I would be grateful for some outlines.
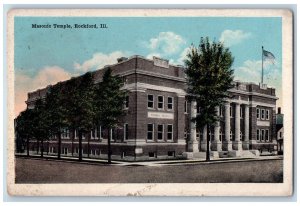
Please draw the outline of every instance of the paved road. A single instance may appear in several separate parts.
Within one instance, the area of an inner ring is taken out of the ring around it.
[[[230,183],[261,182],[283,182],[283,175],[282,160],[264,160],[254,161],[232,162],[225,162],[211,164],[203,163],[199,163],[180,165],[135,166],[125,166],[100,164],[91,164],[74,162],[36,159],[16,158],[16,183],[211,183],[222,183],[226,182]]]

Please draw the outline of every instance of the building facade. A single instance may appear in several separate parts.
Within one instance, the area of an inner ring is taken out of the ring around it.
[[[118,59],[118,63],[110,66],[114,75],[122,76],[124,83],[123,88],[129,92],[124,106],[127,115],[122,118],[122,124],[111,133],[112,159],[122,159],[131,161],[140,160],[186,158],[192,154],[201,156],[206,150],[206,143],[207,133],[210,140],[211,155],[216,157],[237,156],[248,154],[258,155],[260,151],[273,151],[276,144],[276,118],[275,111],[277,98],[275,94],[275,89],[262,84],[258,85],[251,83],[235,82],[235,87],[230,90],[231,97],[224,106],[216,109],[217,114],[222,118],[214,127],[204,128],[200,131],[196,130],[194,124],[190,121],[200,110],[201,106],[194,102],[188,102],[186,98],[186,80],[183,67],[170,65],[168,61],[155,57],[151,60],[138,56]],[[83,137],[83,156],[94,158],[107,158],[107,149],[108,131],[99,125]],[[78,156],[78,137],[76,133],[65,128],[62,133],[62,144],[61,148],[62,155],[71,156]],[[47,88],[28,93],[27,108],[33,108],[36,100],[45,96]],[[46,153],[55,155],[58,149],[57,138],[54,137],[44,145]],[[106,66],[103,69],[93,72],[95,83],[101,82]],[[30,146],[32,151],[37,151],[39,145],[33,141]]]

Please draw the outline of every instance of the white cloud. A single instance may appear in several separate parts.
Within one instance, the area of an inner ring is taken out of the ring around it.
[[[185,39],[179,35],[169,31],[167,32],[161,32],[155,37],[150,39],[148,42],[144,43],[148,49],[149,48],[151,51],[151,53],[158,53],[162,56],[169,56],[176,53],[180,52],[181,49],[186,43]]]
[[[82,72],[87,72],[87,71],[100,69],[104,67],[106,65],[117,63],[117,58],[124,57],[128,56],[128,54],[121,51],[114,51],[113,53],[107,54],[101,53],[101,52],[93,54],[92,58],[85,61],[81,64],[77,62],[74,63],[74,66],[75,70]]]
[[[239,80],[245,82],[252,82],[257,84],[262,81],[261,80],[262,68],[262,64],[261,60],[248,60],[243,63],[243,65],[234,69],[235,80]],[[279,102],[278,100],[277,106],[282,106],[282,82],[281,84],[282,78],[281,71],[278,66],[278,63],[272,64],[272,63],[268,61],[264,61],[264,83],[266,83],[269,87],[273,87],[276,88],[276,96],[279,97]]]
[[[188,47],[184,49],[181,53],[178,59],[174,61],[173,59],[169,61],[173,64],[176,65],[184,65],[184,60],[186,59],[187,55],[189,52],[191,48],[189,47]]]
[[[71,74],[67,72],[62,68],[58,66],[47,66],[40,70],[34,77],[30,77],[29,75],[16,73],[15,78],[15,116],[16,116],[22,111],[26,109],[26,105],[25,101],[27,100],[27,93],[36,90],[40,88],[43,88],[51,84],[54,84],[60,81],[68,80],[71,76]]]
[[[219,41],[223,42],[227,47],[232,46],[238,44],[244,40],[249,38],[250,36],[251,38],[251,33],[245,32],[241,30],[224,30],[222,33],[220,38]]]

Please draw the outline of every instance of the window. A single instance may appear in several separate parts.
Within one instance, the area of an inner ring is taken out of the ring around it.
[[[279,137],[282,138],[282,132],[279,132]]]
[[[75,131],[74,138],[77,139],[78,139],[78,130],[76,128]]]
[[[148,124],[147,135],[147,140],[153,140],[154,125],[155,124]]]
[[[158,134],[157,139],[159,140],[163,140],[164,126],[162,124],[158,124],[157,129]]]
[[[261,119],[263,119],[264,121],[265,117],[265,110],[263,109],[261,109]]]
[[[69,139],[69,129],[68,128],[64,128],[62,129],[61,138],[64,139]]]
[[[126,96],[125,99],[124,105],[125,109],[128,109],[129,107],[129,96]]]
[[[187,113],[187,101],[185,101],[184,109],[184,113]]]
[[[260,131],[261,130],[257,129],[257,136],[256,137],[258,142],[260,139]]]
[[[244,140],[243,139],[243,134],[244,133],[240,132],[240,141]]]
[[[103,130],[102,126],[99,127],[100,133],[100,138],[103,138],[104,136],[104,128]]]
[[[262,129],[261,132],[261,141],[265,141],[265,130]]]
[[[232,119],[233,115],[233,109],[231,105],[230,107],[230,116]]]
[[[244,111],[242,107],[240,107],[240,118],[243,118],[244,116],[244,112],[243,114]]]
[[[187,139],[187,129],[185,129],[184,134],[184,138]]]
[[[269,110],[266,110],[266,120],[269,120]]]
[[[68,154],[68,148],[65,147],[65,149],[64,147],[62,153],[66,155]]]
[[[173,125],[168,125],[167,128],[167,140],[171,141],[172,139],[173,141]]]
[[[260,117],[260,109],[258,108],[256,109],[257,115],[257,119],[261,118]]]
[[[149,152],[149,157],[156,157],[156,153],[154,152]]]
[[[152,95],[148,95],[148,108],[154,108],[154,96]]]
[[[128,123],[125,123],[124,126],[124,140],[128,140]]]
[[[224,136],[223,130],[220,129],[219,136],[219,140],[222,141]]]
[[[175,157],[175,151],[168,151],[168,156],[171,156]]]
[[[268,141],[269,141],[269,130],[267,128],[265,131],[265,140]]]
[[[167,107],[168,105],[168,110],[173,110],[173,97],[168,97],[168,104]]]
[[[232,130],[230,132],[230,141],[234,140],[233,139],[233,135],[234,137]]]
[[[164,109],[164,97],[162,96],[158,96],[158,109]]]

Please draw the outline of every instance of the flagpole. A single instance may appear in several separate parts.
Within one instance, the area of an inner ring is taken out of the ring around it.
[[[264,50],[262,45],[262,73],[261,82],[263,85],[263,50]]]

